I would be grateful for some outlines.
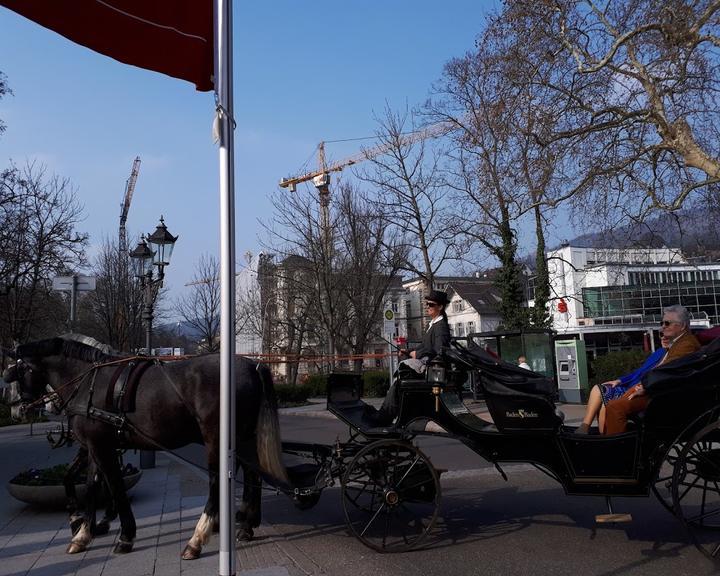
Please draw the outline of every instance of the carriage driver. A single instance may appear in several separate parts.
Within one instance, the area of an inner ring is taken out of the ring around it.
[[[446,308],[449,301],[447,293],[443,291],[432,290],[425,299],[426,311],[430,321],[420,346],[410,351],[401,350],[400,355],[410,357],[402,361],[398,373],[405,366],[420,374],[424,372],[426,363],[441,352],[442,348],[449,345],[451,337],[446,312]],[[379,425],[389,425],[397,415],[399,404],[398,380],[396,372],[396,377],[388,391],[382,406],[379,411],[370,410],[367,416]]]

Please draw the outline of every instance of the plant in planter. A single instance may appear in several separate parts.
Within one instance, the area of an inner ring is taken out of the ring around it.
[[[20,473],[10,480],[7,486],[9,493],[17,499],[26,503],[37,506],[56,508],[63,508],[67,506],[68,502],[63,481],[69,470],[69,464],[61,464],[53,467],[38,469],[30,469]],[[126,464],[123,468],[123,477],[126,490],[128,490],[137,484],[142,474],[140,470],[130,464]],[[81,474],[76,480],[75,489],[78,499],[83,500],[86,490],[85,475]],[[107,498],[106,492],[103,486],[103,498]]]

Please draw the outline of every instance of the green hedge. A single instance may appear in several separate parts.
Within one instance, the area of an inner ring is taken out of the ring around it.
[[[615,379],[619,377],[635,370],[640,367],[648,355],[647,353],[637,350],[625,351],[611,352],[606,355],[597,357],[592,363],[592,372],[593,376],[590,380],[590,384],[593,385]]]
[[[386,394],[389,387],[389,376],[388,371],[383,371],[375,370],[373,371],[367,371],[363,373],[364,395],[367,397],[384,397]]]
[[[303,386],[306,386],[309,390],[309,397],[326,397],[327,393],[327,374],[321,374],[310,374]]]
[[[304,383],[295,385],[275,383],[275,389],[280,407],[301,405],[307,403],[309,398],[326,398],[328,374],[310,374]],[[375,370],[363,372],[364,396],[369,397],[384,397],[389,387],[389,377],[387,371]]]
[[[306,385],[279,384],[275,384],[275,390],[280,407],[300,405],[305,404],[310,396],[310,388]]]

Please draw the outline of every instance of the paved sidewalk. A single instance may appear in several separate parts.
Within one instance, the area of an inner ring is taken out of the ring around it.
[[[218,537],[214,535],[197,561],[182,561],[180,555],[203,509],[207,492],[207,483],[204,473],[164,453],[158,453],[156,468],[143,471],[141,480],[131,493],[133,510],[137,521],[138,533],[133,552],[127,555],[116,555],[112,553],[118,530],[118,521],[114,522],[110,534],[95,539],[87,552],[72,556],[64,553],[70,538],[66,512],[37,509],[15,500],[5,489],[6,482],[19,472],[30,467],[42,468],[72,460],[76,447],[51,450],[44,436],[46,431],[57,427],[57,422],[34,425],[31,436],[29,424],[0,428],[0,542],[0,576],[97,576],[155,576],[216,574],[218,570]],[[278,534],[271,525],[263,523],[256,532],[257,540],[237,548],[237,575],[242,576],[295,576],[325,573],[323,569],[299,550],[292,542]],[[323,400],[307,406],[280,410],[282,413],[323,418],[334,418],[325,408]],[[585,407],[574,405],[559,405],[566,415],[566,422],[577,422],[581,417]],[[469,402],[471,409],[481,415],[485,411],[484,402]],[[128,453],[125,460],[137,466],[138,455]]]
[[[218,574],[218,537],[214,534],[198,561],[182,561],[180,555],[203,509],[207,493],[207,482],[203,474],[163,453],[157,453],[157,464],[154,469],[144,470],[141,480],[131,493],[132,503],[138,529],[133,553],[118,556],[112,553],[120,522],[114,521],[110,534],[95,539],[87,552],[68,556],[65,551],[70,539],[66,512],[34,508],[16,500],[7,492],[5,485],[16,473],[28,467],[40,468],[70,461],[75,449],[51,450],[43,434],[55,424],[35,425],[34,436],[29,435],[29,424],[0,428],[0,452],[3,464],[0,476],[3,485],[0,489],[0,576],[92,576],[197,575]],[[298,565],[281,539],[272,534],[272,527],[263,524],[257,532],[258,543],[238,548],[237,573],[242,576],[291,576],[313,572]],[[125,460],[137,464],[135,456],[128,454]]]

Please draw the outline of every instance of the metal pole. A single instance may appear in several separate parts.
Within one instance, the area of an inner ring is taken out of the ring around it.
[[[150,357],[152,348],[152,332],[153,308],[152,274],[148,273],[145,283],[144,302],[144,317],[146,330],[145,345],[147,355]],[[140,450],[140,469],[151,469],[156,467],[156,455],[154,450]]]
[[[144,300],[145,298],[144,307],[144,315],[146,332],[145,337],[145,344],[146,354],[151,357],[152,353],[152,333],[153,311],[153,282],[151,274],[148,274],[146,282]]]
[[[219,143],[220,221],[221,264],[220,268],[221,286],[221,317],[220,328],[221,344],[220,367],[220,428],[219,475],[220,517],[219,576],[234,576],[236,572],[235,534],[235,372],[234,368],[235,348],[234,318],[235,312],[235,213],[234,190],[234,126],[232,40],[232,0],[217,0],[216,27],[217,49],[216,87],[218,104],[215,122]]]
[[[70,300],[70,320],[69,331],[73,334],[76,320],[76,314],[77,292],[77,276],[73,274],[72,278],[72,282]]]
[[[392,344],[388,341],[388,349],[389,353],[388,357],[389,373],[389,385],[392,385],[393,381],[393,372],[394,374],[393,367],[394,363],[393,354],[393,348]]]

